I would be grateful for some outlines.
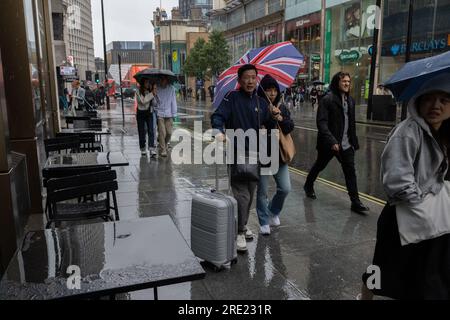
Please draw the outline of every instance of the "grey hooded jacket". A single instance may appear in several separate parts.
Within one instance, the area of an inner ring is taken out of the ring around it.
[[[394,205],[401,202],[414,203],[421,203],[428,193],[439,194],[444,185],[444,179],[449,165],[446,153],[433,136],[429,126],[419,114],[415,103],[417,98],[425,93],[438,90],[450,93],[450,74],[446,73],[425,83],[415,96],[411,100],[408,105],[410,117],[396,126],[391,133],[386,146],[382,154],[381,165],[381,178],[384,189],[388,196],[390,204]]]

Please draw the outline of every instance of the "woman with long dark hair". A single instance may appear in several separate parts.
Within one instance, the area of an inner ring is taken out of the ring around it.
[[[291,185],[288,164],[283,162],[279,154],[279,168],[277,173],[273,177],[276,183],[277,190],[269,202],[268,191],[269,176],[261,175],[258,183],[257,196],[257,213],[260,225],[260,233],[264,235],[269,235],[271,231],[270,227],[276,227],[280,225],[279,216],[282,210],[285,200],[291,189]],[[290,134],[294,129],[294,123],[290,116],[289,110],[281,100],[281,94],[279,86],[276,80],[268,74],[261,81],[258,91],[258,95],[266,100],[270,107],[270,111],[278,123],[283,134]],[[270,132],[268,134],[268,141],[270,141]],[[266,143],[270,147],[270,142]],[[270,157],[270,152],[267,153]]]
[[[147,79],[143,81],[136,93],[137,109],[137,113],[136,113],[139,138],[139,142],[141,153],[144,157],[147,154],[146,149],[146,132],[148,136],[148,146],[151,156],[156,156],[154,124],[154,113],[158,101],[156,84]]]
[[[363,277],[362,299],[371,299],[373,294],[399,299],[450,299],[450,184],[449,177],[450,133],[450,73],[437,76],[425,83],[408,105],[410,117],[396,126],[390,135],[382,155],[381,172],[382,182],[389,201],[378,219],[377,239],[373,262],[372,273],[366,273]]]

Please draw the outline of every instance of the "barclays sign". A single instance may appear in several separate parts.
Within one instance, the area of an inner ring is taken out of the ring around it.
[[[417,42],[413,42],[411,46],[411,53],[416,53],[427,52],[437,50],[441,50],[445,49],[448,45],[446,37],[441,39],[422,41]],[[389,49],[383,48],[383,55],[390,55],[395,56],[405,54],[406,50],[406,44],[393,44]],[[387,52],[385,51],[390,50]]]

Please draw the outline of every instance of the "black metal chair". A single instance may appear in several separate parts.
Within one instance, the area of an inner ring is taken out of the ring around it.
[[[65,119],[67,128],[69,128],[69,124],[74,124],[74,121],[80,120],[83,121],[89,121],[90,117],[86,115],[82,115],[78,116],[78,115],[76,116],[66,116]]]
[[[51,152],[56,152],[60,155],[63,150],[67,153],[72,152],[78,152],[80,148],[80,135],[73,135],[66,137],[60,137],[52,138],[44,140],[45,152],[48,158]]]
[[[97,118],[98,116],[98,112],[96,111],[86,111],[86,113],[85,113],[88,117],[93,118]]]
[[[91,129],[95,129],[99,130],[102,129],[102,119],[100,118],[91,118],[88,122],[88,128]]]
[[[63,221],[77,221],[101,218],[107,221],[119,220],[119,215],[115,191],[118,191],[117,176],[115,171],[111,170],[107,171],[54,179],[50,179],[47,183],[48,217],[48,222],[46,228]],[[75,200],[92,195],[106,194],[105,198],[96,197],[96,200],[81,202],[78,201],[66,202],[70,200]],[[113,214],[110,213],[113,209]]]
[[[101,152],[103,149],[101,142],[96,140],[96,134],[93,132],[68,133],[61,133],[61,132],[56,134],[56,137],[65,137],[79,135],[80,139],[80,152],[97,152],[95,151]]]
[[[42,173],[43,181],[43,185],[47,190],[48,181],[51,179],[63,178],[81,175],[86,174],[102,172],[111,170],[111,167],[90,167],[86,168],[67,168],[55,170],[42,169]],[[46,203],[45,213],[48,214],[49,205],[47,197]],[[83,200],[79,197],[79,201]],[[89,197],[85,197],[86,199]],[[48,189],[47,192],[48,194]]]
[[[88,129],[89,127],[89,120],[79,120],[77,119],[73,121],[73,128],[76,129]]]

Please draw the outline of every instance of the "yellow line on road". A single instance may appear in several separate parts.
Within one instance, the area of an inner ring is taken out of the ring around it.
[[[385,206],[386,202],[382,200],[367,194],[360,192],[359,191],[359,196],[364,199],[368,201],[381,206]],[[348,191],[345,187],[330,181],[322,178],[318,178],[317,180],[322,183],[328,186],[341,191],[346,192]],[[294,173],[295,173],[304,177],[307,177],[308,173],[292,167],[289,167],[289,170]]]

